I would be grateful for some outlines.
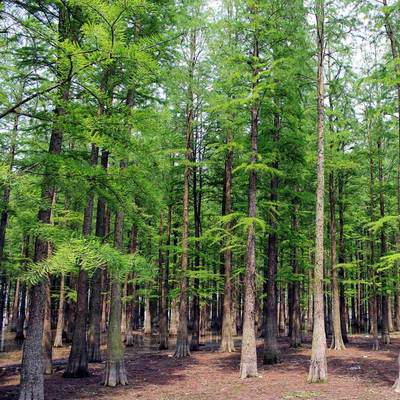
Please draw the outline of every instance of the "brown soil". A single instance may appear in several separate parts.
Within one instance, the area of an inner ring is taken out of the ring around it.
[[[129,381],[129,386],[114,388],[105,388],[100,385],[104,364],[91,364],[91,377],[82,379],[63,379],[62,374],[69,348],[54,349],[55,373],[45,380],[46,400],[75,400],[79,399],[118,400],[255,400],[294,400],[298,399],[363,400],[400,400],[400,395],[396,394],[390,389],[397,375],[397,350],[400,346],[400,336],[394,336],[392,344],[381,351],[371,351],[371,338],[364,336],[353,336],[346,350],[342,352],[328,350],[329,381],[325,384],[307,384],[306,380],[310,356],[310,342],[299,350],[290,349],[285,338],[280,339],[282,354],[282,361],[279,365],[265,367],[261,365],[262,347],[262,340],[259,349],[260,362],[258,378],[239,380],[239,369],[240,353],[222,354],[218,352],[218,345],[216,337],[203,337],[204,346],[190,358],[183,360],[177,360],[172,357],[173,349],[161,352],[157,350],[155,338],[146,340],[143,349],[126,349],[126,363]],[[20,351],[18,349],[0,354],[0,400],[9,400],[17,398],[19,376],[18,375]]]

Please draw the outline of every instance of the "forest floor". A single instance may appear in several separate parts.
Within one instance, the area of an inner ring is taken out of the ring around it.
[[[91,364],[91,377],[81,379],[63,379],[62,374],[68,355],[68,348],[54,349],[55,373],[45,378],[46,400],[76,400],[80,399],[117,400],[261,400],[379,400],[400,400],[400,395],[395,394],[390,388],[397,376],[397,354],[400,348],[400,334],[393,334],[392,344],[379,351],[371,351],[371,338],[364,335],[351,336],[346,351],[341,352],[328,350],[329,382],[324,384],[306,384],[310,355],[310,344],[309,340],[301,349],[295,350],[289,348],[286,338],[281,338],[282,362],[273,366],[263,366],[261,362],[262,350],[262,340],[259,341],[259,377],[245,380],[239,380],[240,351],[230,354],[222,354],[218,352],[218,343],[216,337],[210,336],[201,339],[204,344],[199,352],[192,353],[192,357],[182,360],[177,360],[172,357],[173,349],[161,352],[157,350],[156,337],[147,340],[141,349],[126,348],[125,359],[129,382],[128,387],[106,388],[100,385],[104,364]],[[0,353],[0,400],[17,399],[19,376],[20,349],[10,348],[8,352]]]

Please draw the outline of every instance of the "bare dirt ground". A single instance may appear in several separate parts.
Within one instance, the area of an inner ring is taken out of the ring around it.
[[[173,349],[161,352],[157,350],[156,338],[146,340],[143,349],[126,349],[125,358],[129,381],[129,385],[124,387],[106,388],[100,385],[104,364],[91,364],[91,377],[82,379],[63,379],[62,374],[68,353],[68,347],[54,350],[55,373],[45,378],[46,400],[76,400],[80,399],[117,400],[261,400],[294,400],[298,399],[319,400],[400,400],[400,396],[392,391],[391,387],[397,376],[397,353],[400,348],[400,336],[395,334],[391,345],[380,351],[371,351],[371,338],[359,335],[350,337],[351,342],[343,352],[328,350],[329,381],[325,384],[307,384],[306,380],[310,356],[310,343],[308,342],[299,350],[290,349],[285,338],[281,338],[282,362],[274,366],[263,366],[261,362],[262,352],[262,341],[259,342],[259,377],[245,380],[238,379],[239,370],[240,352],[225,354],[218,353],[218,341],[212,336],[203,338],[204,346],[190,358],[178,361],[172,357]],[[0,353],[0,400],[17,399],[19,376],[20,349]]]

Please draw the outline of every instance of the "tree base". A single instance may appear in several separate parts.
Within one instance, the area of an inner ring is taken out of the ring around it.
[[[280,354],[279,350],[275,349],[270,349],[265,351],[264,350],[263,360],[263,364],[268,365],[272,365],[276,364],[280,362]]]
[[[141,334],[133,333],[131,334],[127,333],[125,340],[125,346],[128,347],[140,347],[144,345],[144,342],[143,337]]]
[[[102,358],[100,348],[99,346],[95,346],[88,349],[88,362],[93,363],[98,363],[102,362]]]
[[[392,387],[392,388],[396,393],[400,393],[400,379],[398,378]]]
[[[188,343],[188,339],[179,340],[179,338],[178,338],[176,346],[176,349],[174,354],[174,358],[183,358],[188,357],[191,355],[190,352],[190,348]]]
[[[389,345],[391,342],[389,333],[382,333],[382,343],[385,345]]]
[[[227,353],[231,353],[236,351],[234,344],[234,342],[232,338],[226,339],[223,338],[221,342],[220,348],[220,352]]]
[[[63,347],[62,339],[57,339],[57,337],[54,341],[53,346],[55,348],[59,348]]]
[[[72,363],[72,365],[68,365],[66,370],[64,371],[63,376],[65,378],[82,378],[90,376],[90,373],[87,367],[87,363],[86,365],[82,365],[79,363]]]
[[[29,385],[28,387],[21,387],[19,395],[18,400],[44,400],[44,398],[43,385],[40,389],[39,385],[32,385],[34,386]]]
[[[128,383],[124,362],[123,359],[119,361],[107,361],[106,364],[103,382],[103,385],[113,387],[120,385],[127,385]]]
[[[169,346],[168,341],[168,337],[164,337],[160,339],[159,350],[167,350]]]
[[[256,363],[251,362],[253,363],[241,363],[240,368],[240,378],[243,379],[255,377],[258,377],[257,363],[255,362]]]
[[[307,382],[310,383],[326,383],[327,381],[327,369],[326,360],[312,360],[310,366],[309,374],[308,377]]]
[[[346,349],[344,344],[343,341],[339,340],[337,340],[333,339],[330,348],[332,350],[341,351]]]

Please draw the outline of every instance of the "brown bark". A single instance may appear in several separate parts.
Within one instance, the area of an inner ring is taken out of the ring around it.
[[[163,240],[163,227],[162,214],[160,217],[160,224],[159,233],[160,237],[159,246],[159,273],[160,281],[159,279],[160,291],[159,314],[159,330],[160,340],[159,349],[164,350],[168,349],[168,278],[169,258],[168,249],[165,256],[165,258],[162,250]],[[168,247],[170,243],[170,234],[172,214],[171,205],[168,210],[168,217],[166,237],[166,246]]]
[[[30,291],[30,295],[29,318],[27,328],[27,335],[23,347],[22,354],[21,379],[19,393],[19,400],[44,400],[43,373],[43,364],[41,350],[41,344],[43,332],[44,307],[45,299],[45,287],[44,283],[40,283],[33,286]],[[38,221],[49,225],[51,221],[51,208],[54,200],[55,192],[55,183],[53,178],[56,174],[57,163],[50,164],[46,164],[42,186],[41,200],[41,205],[38,214]],[[62,133],[56,124],[51,133],[48,154],[55,157],[61,153],[62,141]],[[58,26],[61,41],[65,40],[70,32],[69,27],[67,23],[69,11],[62,4],[59,9]],[[35,241],[34,262],[40,262],[47,258],[49,254],[49,243],[38,236]],[[70,82],[66,81],[61,85],[57,104],[55,110],[55,117],[59,117],[65,113],[62,102],[68,101],[69,96]]]
[[[298,256],[298,250],[295,239],[293,242],[292,257],[291,264],[292,262],[292,269],[295,279],[292,285],[293,289],[292,296],[292,326],[290,338],[291,338],[290,345],[291,347],[296,348],[301,346],[302,337],[301,336],[301,322],[300,287],[299,275],[300,273],[300,268]],[[294,207],[292,217],[292,230],[295,235],[299,232],[299,221],[298,214],[299,208],[298,203],[296,198],[294,201]]]
[[[136,300],[135,295],[135,284],[133,280],[133,273],[131,273],[128,278],[127,287],[127,302],[126,321],[127,327],[126,325],[125,345],[128,347],[135,345],[133,332],[134,326],[134,317]],[[128,254],[135,254],[137,247],[137,228],[135,224],[133,224],[130,231],[130,238],[128,248]]]
[[[336,222],[336,207],[335,194],[334,173],[330,171],[329,178],[329,194],[330,216],[330,240],[331,248],[330,246],[332,286],[332,309],[333,331],[331,349],[340,350],[346,349],[342,337],[340,315],[340,292],[338,278],[336,258],[337,260]]]
[[[382,340],[383,344],[390,344],[389,321],[389,306],[388,297],[389,295],[385,287],[386,283],[387,276],[387,272],[382,273],[382,283],[383,287],[382,300]],[[380,217],[383,218],[385,217],[385,203],[384,192],[383,161],[382,140],[379,136],[377,143],[378,159],[378,172],[379,194],[379,203]],[[386,255],[387,248],[386,243],[386,235],[383,226],[380,232],[380,256],[382,257]]]
[[[226,249],[225,249],[223,254],[224,262],[224,286],[223,309],[223,314],[220,351],[223,352],[235,352],[233,337],[232,297],[232,251],[229,246],[229,238],[224,244]],[[232,130],[228,128],[226,142],[228,148],[225,160],[223,200],[223,215],[228,215],[232,213],[232,197],[233,163],[233,151],[231,147],[233,139]],[[225,227],[228,236],[232,227],[232,223],[228,222]]]
[[[344,230],[344,183],[343,174],[339,172],[338,181],[338,196],[339,218],[339,249],[338,260],[340,264],[344,264],[346,259],[345,255],[346,251],[345,247]],[[348,343],[347,330],[347,320],[346,316],[347,314],[346,301],[344,291],[344,287],[341,283],[339,287],[340,293],[340,319],[341,325],[342,337],[344,344]],[[338,272],[339,282],[342,282],[344,279],[344,271],[341,267]]]
[[[94,273],[92,280],[89,310],[88,348],[88,362],[101,362],[100,339],[101,328],[102,298],[101,290],[102,288],[102,269],[98,268]],[[101,238],[105,236],[106,230],[106,203],[104,198],[100,197],[99,196],[97,205],[96,228],[96,236]],[[101,157],[101,165],[104,170],[106,170],[108,166],[108,159],[109,155],[108,151],[104,150],[103,149]]]
[[[118,385],[125,385],[128,383],[124,361],[124,348],[121,339],[121,284],[118,277],[118,272],[114,271],[111,278],[111,290],[110,309],[109,324],[107,344],[107,356],[103,382],[104,386],[109,386],[114,387]],[[122,210],[118,210],[116,214],[115,223],[115,237],[114,244],[116,248],[122,251],[123,245],[123,233],[124,213]],[[121,169],[126,168],[125,160],[120,162]]]
[[[88,364],[87,331],[88,301],[88,289],[89,285],[88,274],[84,269],[80,267],[78,278],[77,291],[77,300],[74,331],[73,335],[72,344],[67,366],[63,376],[69,378],[76,378],[89,376]],[[92,229],[92,223],[94,200],[94,194],[90,187],[88,195],[87,202],[84,212],[84,217],[82,231],[83,236],[90,236]],[[90,163],[93,167],[97,165],[98,157],[98,148],[93,143],[91,150],[91,156]]]
[[[44,315],[43,336],[42,340],[43,360],[43,371],[45,375],[49,375],[53,373],[52,364],[52,340],[51,317],[51,285],[50,278],[46,277],[44,284],[45,288],[45,304]]]
[[[200,249],[201,221],[202,189],[202,171],[201,167],[193,166],[193,207],[195,231],[195,245],[194,270],[198,270],[200,266]],[[193,284],[192,318],[192,334],[190,346],[190,351],[198,351],[200,344],[200,310],[199,287],[199,278],[195,276]],[[200,141],[198,128],[196,129],[195,142],[193,152],[193,162],[201,161]]]
[[[280,354],[279,347],[277,341],[278,332],[277,319],[277,305],[276,300],[277,296],[276,275],[277,277],[278,255],[277,216],[276,215],[270,218],[269,224],[271,230],[268,239],[267,248],[268,260],[267,269],[265,275],[266,281],[265,285],[266,297],[264,315],[265,323],[264,336],[265,334],[264,345],[264,353],[263,360],[264,364],[274,364],[279,362]],[[274,175],[271,179],[270,192],[270,199],[271,203],[276,205],[278,200],[278,193],[279,183],[278,176]],[[280,115],[274,114],[274,125],[273,140],[275,144],[279,141],[280,127]],[[284,302],[282,296],[280,296],[281,300],[279,310],[280,310],[279,317],[280,325],[282,324],[284,330]],[[279,165],[276,159],[273,164],[273,168],[277,169]],[[282,294],[282,287],[279,294]]]
[[[58,308],[57,321],[56,332],[53,346],[56,347],[62,347],[62,336],[64,325],[64,298],[65,294],[64,289],[64,274],[62,274],[60,278],[60,282],[59,301]]]
[[[243,325],[240,371],[240,378],[254,377],[258,375],[257,366],[256,341],[255,334],[255,299],[256,245],[255,222],[253,221],[248,228],[247,243],[247,258],[244,285],[245,294],[244,298]],[[248,194],[248,218],[256,218],[256,189],[257,179],[255,167],[257,162],[257,156],[258,152],[257,143],[259,115],[258,105],[254,100],[251,109],[251,128],[250,133],[251,151]],[[259,56],[259,46],[258,39],[255,35],[253,46],[253,53],[254,65],[252,66],[253,84],[253,94],[256,88],[259,71],[256,64]]]
[[[185,146],[185,157],[184,182],[183,205],[182,242],[181,269],[179,307],[179,319],[178,324],[176,349],[173,357],[180,358],[190,356],[190,349],[188,337],[188,279],[186,275],[188,270],[189,232],[189,184],[191,171],[190,162],[192,158],[193,124],[193,105],[194,97],[192,85],[196,59],[196,30],[190,31],[190,56],[188,70],[189,79],[186,110],[186,123]]]
[[[312,347],[311,361],[308,378],[308,382],[312,383],[319,382],[323,382],[327,380],[326,339],[325,331],[323,286],[324,272],[324,114],[324,54],[325,50],[324,27],[324,0],[317,0],[316,5],[317,40],[318,52],[317,83],[317,133],[318,137],[317,154],[317,178],[316,201],[316,232],[314,279],[314,313]]]

